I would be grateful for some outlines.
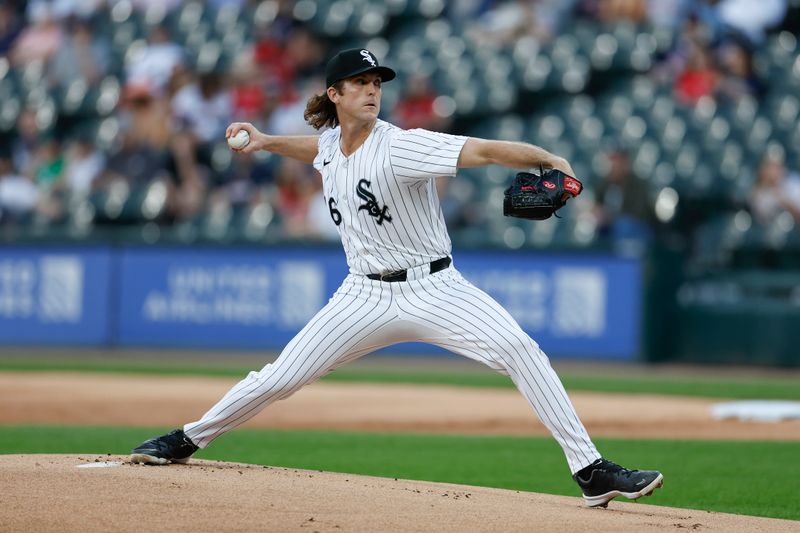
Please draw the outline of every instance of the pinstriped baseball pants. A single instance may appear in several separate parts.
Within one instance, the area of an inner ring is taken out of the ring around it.
[[[235,386],[199,420],[185,425],[184,432],[201,448],[208,446],[215,438],[247,421],[272,402],[286,398],[304,386],[338,367],[385,346],[401,342],[426,342],[473,359],[509,376],[563,449],[573,474],[600,457],[548,359],[538,346],[494,299],[464,279],[456,269],[452,267],[420,279],[390,283],[371,280],[363,276],[350,274],[330,300],[289,343],[275,361],[257,372],[252,372]]]

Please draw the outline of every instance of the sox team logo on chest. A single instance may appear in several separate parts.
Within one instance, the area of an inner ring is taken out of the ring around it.
[[[367,210],[368,214],[376,219],[376,223],[381,226],[384,221],[392,222],[392,217],[388,213],[388,206],[384,205],[382,208],[378,203],[376,198],[369,189],[371,182],[365,179],[361,179],[358,184],[356,193],[365,203],[359,206],[358,211]]]

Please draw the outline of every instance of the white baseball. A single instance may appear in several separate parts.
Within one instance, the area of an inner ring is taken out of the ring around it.
[[[245,130],[240,130],[233,136],[228,138],[227,141],[230,147],[234,149],[241,149],[245,147],[250,142],[250,138],[249,133]]]

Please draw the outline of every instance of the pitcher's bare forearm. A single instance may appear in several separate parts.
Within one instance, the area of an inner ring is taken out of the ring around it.
[[[319,136],[275,136],[262,133],[250,123],[233,123],[226,129],[226,137],[231,137],[241,130],[246,130],[250,136],[250,141],[246,146],[233,150],[238,153],[248,154],[261,150],[265,150],[280,156],[287,157],[309,164],[313,163],[318,151]]]
[[[312,164],[318,152],[318,146],[319,136],[273,136],[264,134],[260,134],[255,140],[260,144],[260,149],[265,150],[278,155],[295,159],[308,164]]]
[[[540,147],[528,143],[496,140],[488,140],[476,138],[469,138],[463,146],[458,162],[458,168],[466,168],[483,166],[494,164],[516,169],[528,169],[541,165],[548,168],[555,168],[564,172],[570,176],[574,176],[574,171],[566,160]]]

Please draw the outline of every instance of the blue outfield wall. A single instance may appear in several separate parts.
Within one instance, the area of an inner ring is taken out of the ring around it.
[[[63,345],[105,345],[112,341],[110,334],[112,310],[111,294],[114,257],[108,248],[63,247],[42,248],[41,247],[0,247],[0,344]]]
[[[281,349],[328,300],[348,272],[342,250],[334,248],[171,248],[151,247],[45,248],[5,247],[0,250],[0,343],[12,345],[96,345],[254,349]],[[550,356],[610,359],[635,359],[639,353],[642,291],[640,262],[607,254],[561,254],[520,251],[455,251],[454,264],[467,278],[498,300]],[[421,353],[441,351],[424,345],[406,344],[389,350]]]

